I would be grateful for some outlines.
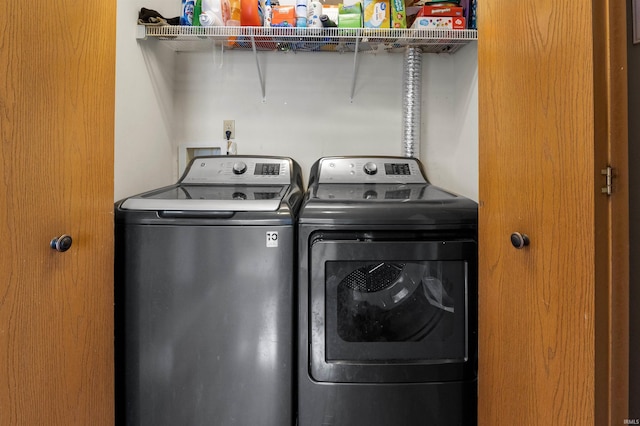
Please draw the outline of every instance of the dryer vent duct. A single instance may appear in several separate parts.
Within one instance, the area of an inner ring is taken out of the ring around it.
[[[422,53],[419,47],[407,47],[405,51],[403,79],[403,139],[402,144],[403,156],[408,157],[419,158],[420,134],[421,108],[421,101],[422,59]]]

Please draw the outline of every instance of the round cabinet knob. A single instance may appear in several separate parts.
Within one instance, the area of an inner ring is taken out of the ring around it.
[[[51,240],[50,245],[51,249],[55,250],[59,252],[65,252],[70,248],[72,244],[72,237],[66,234],[60,236]]]
[[[367,162],[364,166],[363,169],[365,173],[369,175],[373,175],[377,173],[377,167],[375,163],[371,162]]]
[[[529,238],[526,234],[522,234],[518,232],[513,232],[510,237],[512,245],[517,249],[521,249],[530,244],[530,242]]]
[[[244,174],[247,169],[247,167],[245,163],[243,162],[236,162],[238,163],[234,163],[232,169],[234,174]]]

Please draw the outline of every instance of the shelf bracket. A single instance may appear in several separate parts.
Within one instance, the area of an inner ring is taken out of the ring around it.
[[[353,101],[355,90],[357,71],[357,63],[359,47],[359,42],[360,38],[358,36],[356,39],[354,55],[352,81],[350,95],[350,102],[353,103]]]
[[[262,102],[265,103],[266,101],[265,83],[264,80],[261,70],[257,54],[257,51],[255,41],[255,37],[251,35],[251,40],[252,48],[254,55],[255,58],[258,75],[260,81],[262,98]]]
[[[147,38],[146,26],[138,24],[136,27],[136,39],[141,40],[146,40]]]

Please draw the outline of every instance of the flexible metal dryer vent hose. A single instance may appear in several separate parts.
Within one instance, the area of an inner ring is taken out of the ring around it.
[[[403,89],[403,140],[402,142],[403,156],[408,157],[419,158],[421,113],[422,67],[422,53],[419,47],[407,47],[404,56]]]

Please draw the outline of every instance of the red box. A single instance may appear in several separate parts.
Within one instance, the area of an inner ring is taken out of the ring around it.
[[[457,17],[452,17],[453,21],[453,29],[466,29],[466,21],[464,17],[460,17],[456,16]]]
[[[463,16],[463,8],[458,6],[423,6],[420,10],[417,15],[418,17],[423,16],[441,16],[454,17]]]

